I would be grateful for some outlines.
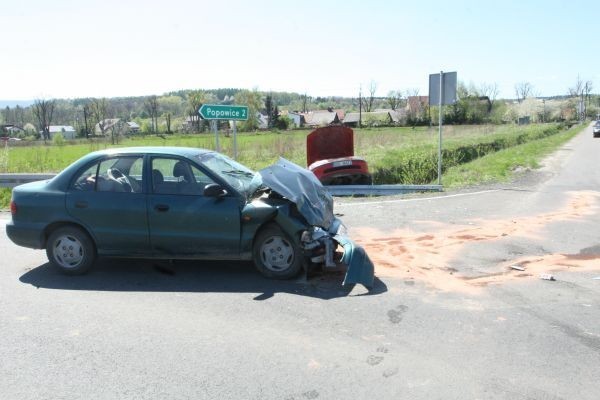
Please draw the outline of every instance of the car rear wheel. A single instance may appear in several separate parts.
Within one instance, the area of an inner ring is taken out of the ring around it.
[[[71,275],[76,275],[85,273],[92,267],[96,257],[93,243],[89,236],[81,229],[73,226],[66,226],[57,229],[52,232],[48,238],[46,245],[46,250],[48,259],[51,265],[63,273]]]
[[[253,249],[253,257],[255,265],[259,272],[268,278],[281,279],[288,279],[297,275],[300,271],[302,267],[302,251],[277,224],[269,224],[262,229],[255,238]]]

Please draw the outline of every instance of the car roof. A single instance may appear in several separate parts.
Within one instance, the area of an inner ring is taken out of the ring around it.
[[[72,174],[88,163],[106,156],[119,155],[141,155],[148,154],[167,155],[184,157],[189,159],[193,159],[202,154],[214,153],[214,151],[200,148],[165,146],[141,146],[139,147],[121,147],[105,149],[92,152],[82,157],[70,165],[49,182],[49,187],[64,190],[70,181]]]
[[[198,148],[167,146],[140,146],[138,147],[132,147],[112,148],[96,151],[89,154],[94,156],[101,155],[128,154],[160,154],[175,155],[187,157],[191,157],[207,153],[214,152],[210,150]]]

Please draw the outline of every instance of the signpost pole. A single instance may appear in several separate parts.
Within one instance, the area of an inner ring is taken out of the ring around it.
[[[233,120],[233,152],[234,160],[238,161],[237,160],[237,137],[236,120]]]
[[[220,148],[218,132],[218,120],[213,120],[213,127],[215,135],[216,151],[219,152],[220,152]]]
[[[439,94],[439,136],[438,159],[438,185],[441,185],[442,180],[442,115],[443,93],[443,71],[440,71]]]

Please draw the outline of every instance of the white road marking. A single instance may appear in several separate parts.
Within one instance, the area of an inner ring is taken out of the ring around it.
[[[410,202],[418,201],[435,200],[457,197],[470,196],[489,193],[500,191],[502,189],[494,189],[492,190],[488,190],[476,192],[449,195],[432,197],[422,198],[399,199],[367,202],[353,203],[336,203],[335,205],[336,207],[351,206],[368,205],[389,203]]]

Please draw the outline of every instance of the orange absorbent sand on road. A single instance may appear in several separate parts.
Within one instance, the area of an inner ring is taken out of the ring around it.
[[[435,231],[418,233],[410,230],[397,230],[387,234],[371,228],[358,228],[353,231],[353,236],[364,247],[376,266],[376,274],[381,277],[389,276],[420,281],[431,287],[445,291],[455,291],[478,292],[485,286],[489,284],[529,278],[538,278],[540,273],[564,270],[571,268],[600,269],[600,254],[551,254],[540,256],[525,256],[504,262],[491,270],[487,268],[486,273],[474,276],[462,274],[451,266],[452,260],[458,258],[467,245],[477,242],[489,242],[519,238],[544,241],[540,235],[543,228],[554,222],[564,221],[576,223],[586,217],[597,213],[600,208],[600,193],[587,191],[570,193],[569,198],[564,207],[555,211],[534,216],[502,220],[472,220],[470,225],[456,225],[433,223]],[[511,265],[520,265],[525,271],[511,269]]]

